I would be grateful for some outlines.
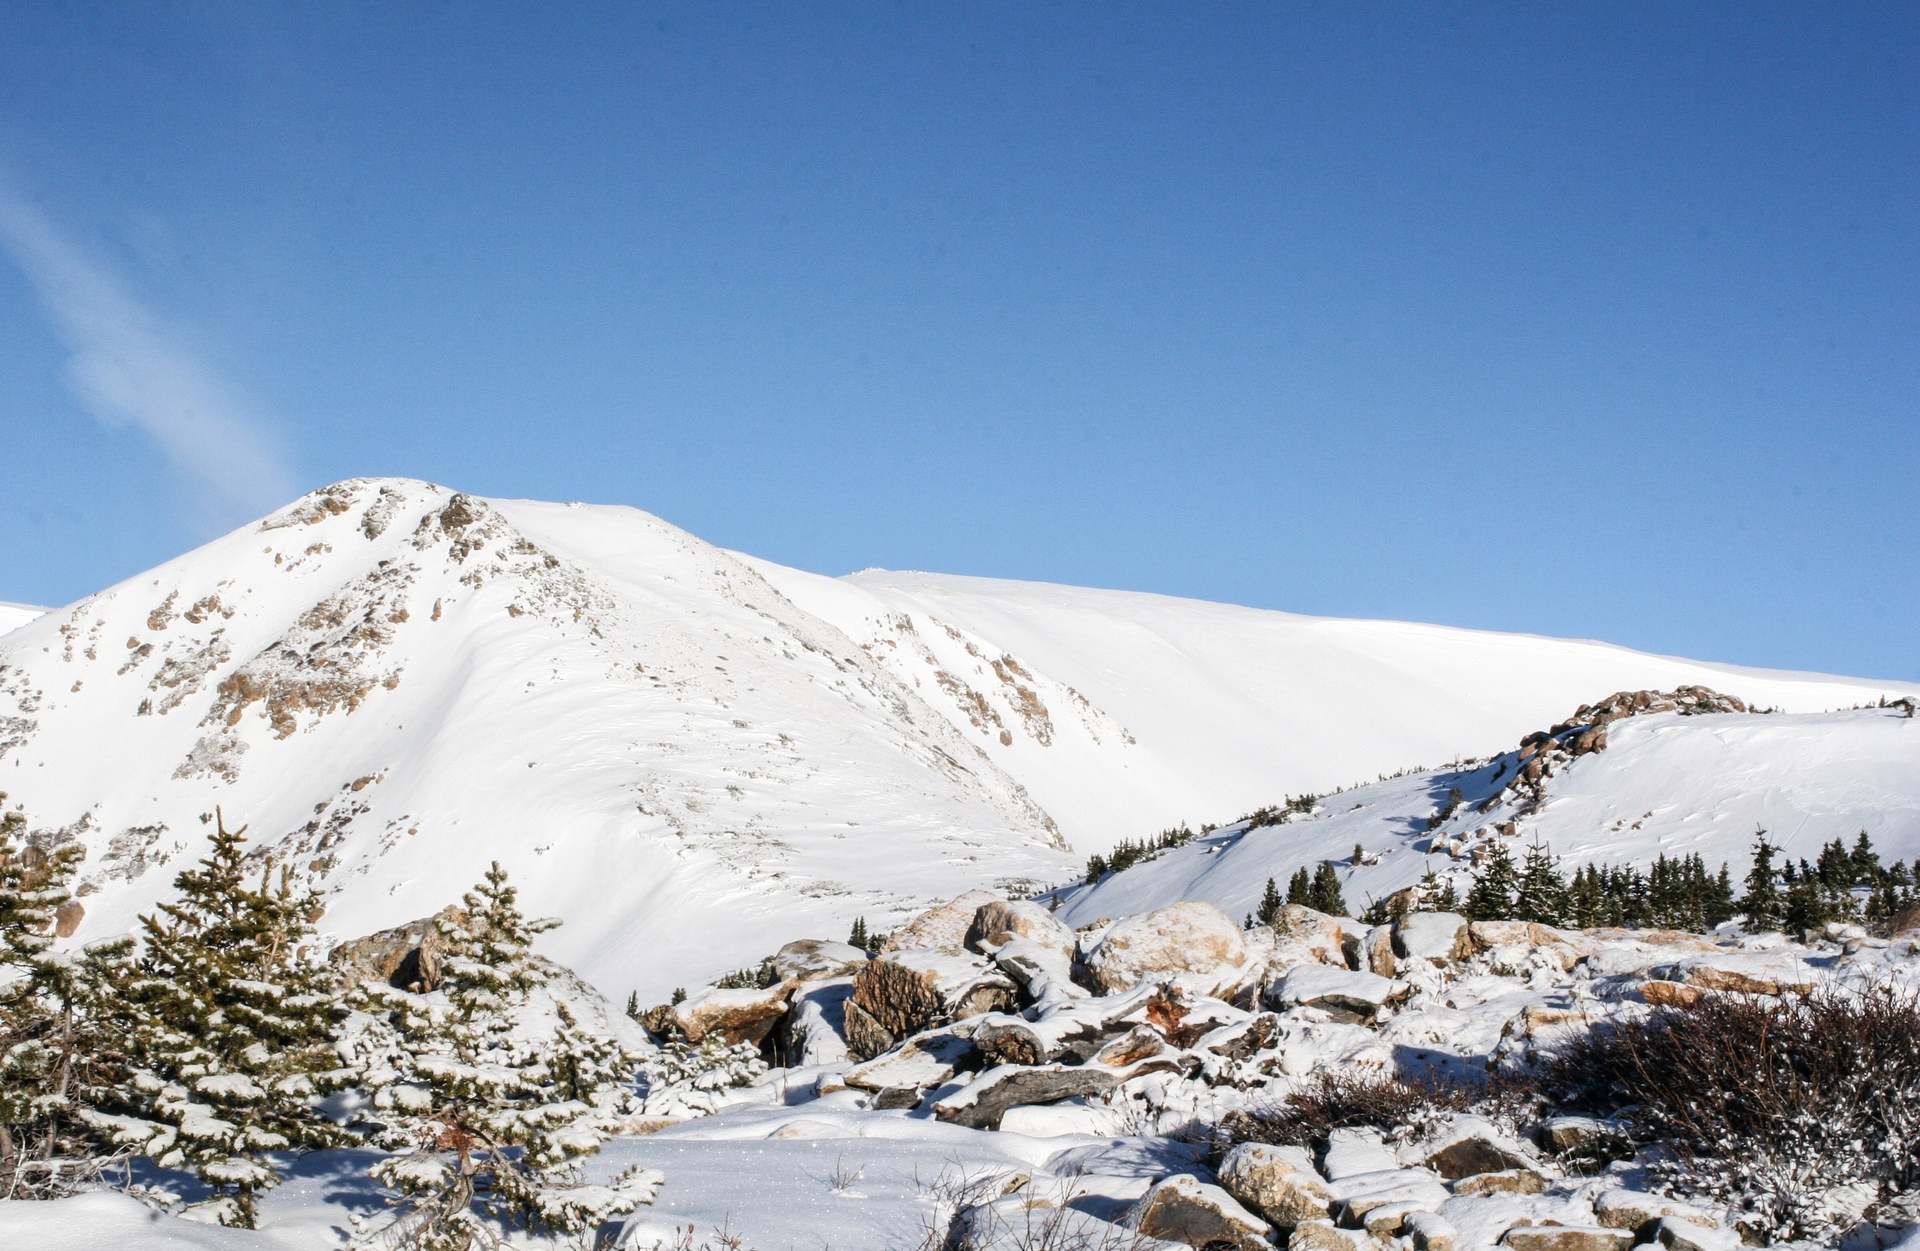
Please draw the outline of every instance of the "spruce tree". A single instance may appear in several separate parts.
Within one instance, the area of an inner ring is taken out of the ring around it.
[[[1258,922],[1263,925],[1272,925],[1284,905],[1273,878],[1268,878],[1256,914]]]
[[[1286,903],[1303,906],[1311,906],[1312,886],[1309,872],[1303,865],[1291,876],[1286,898]]]
[[[257,1195],[280,1181],[270,1153],[346,1143],[346,1136],[316,1112],[315,1099],[340,1075],[330,1043],[336,993],[329,971],[306,960],[301,950],[318,896],[293,890],[285,873],[276,880],[269,864],[252,885],[243,858],[244,830],[229,832],[219,819],[210,854],[174,879],[179,898],[141,919],[142,952],[126,992],[135,1027],[129,1042],[133,1115],[117,1121],[118,1136],[165,1167],[190,1167],[213,1189],[210,1205],[223,1224],[254,1227]]]
[[[109,1151],[109,1138],[97,1122],[100,1107],[113,1101],[125,1081],[118,1046],[125,1027],[116,1017],[120,979],[130,945],[126,939],[95,944],[73,956],[53,951],[56,920],[84,851],[77,843],[46,850],[25,843],[25,819],[18,811],[0,815],[0,1198],[52,1197],[73,1190],[90,1178]]]
[[[1476,877],[1465,901],[1464,911],[1469,920],[1482,921],[1509,919],[1513,916],[1517,876],[1510,854],[1504,844],[1496,844],[1487,864]]]
[[[585,1232],[650,1200],[660,1176],[632,1170],[601,1186],[582,1185],[578,1162],[595,1152],[634,1106],[629,1088],[640,1060],[616,1038],[589,1026],[551,987],[548,967],[531,953],[532,939],[558,922],[526,919],[503,869],[495,862],[481,884],[463,898],[462,915],[438,922],[446,942],[442,983],[422,995],[369,986],[373,1003],[391,1014],[384,1052],[378,1042],[364,1045],[376,1107],[408,1129],[418,1149],[376,1164],[371,1175],[400,1192],[404,1209],[391,1234],[424,1251],[463,1251],[486,1234],[481,1212],[540,1233]],[[553,1021],[545,1031],[531,1025],[548,1010]]]
[[[1756,832],[1752,866],[1745,880],[1746,892],[1741,901],[1741,906],[1746,915],[1748,928],[1758,931],[1778,930],[1783,922],[1783,906],[1779,886],[1773,865],[1773,858],[1777,849],[1767,841],[1765,830]]]
[[[1526,852],[1515,893],[1513,914],[1516,919],[1550,925],[1564,924],[1567,907],[1567,886],[1548,848],[1537,841]]]
[[[1349,914],[1337,872],[1330,862],[1322,862],[1315,870],[1309,890],[1309,907],[1331,916],[1344,916]]]
[[[847,942],[852,946],[865,950],[869,944],[869,933],[864,917],[857,917],[853,922]]]

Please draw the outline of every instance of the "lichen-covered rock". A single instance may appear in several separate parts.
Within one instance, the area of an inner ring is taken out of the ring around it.
[[[339,944],[328,954],[328,961],[350,984],[373,980],[404,989],[428,992],[438,985],[441,979],[441,960],[446,948],[439,922],[467,923],[466,913],[452,905],[431,916]]]
[[[1346,957],[1346,934],[1354,924],[1297,904],[1287,904],[1279,911],[1271,928],[1274,944],[1271,959],[1271,967],[1277,971],[1303,964],[1321,964],[1337,967],[1350,967]]]
[[[1237,987],[1249,977],[1249,950],[1240,927],[1212,904],[1188,900],[1119,921],[1107,930],[1087,962],[1095,983],[1107,992],[1129,989],[1148,978],[1171,977],[1187,988],[1202,994],[1217,994]]]
[[[764,988],[732,988],[712,989],[672,1006],[673,1021],[690,1042],[697,1043],[710,1036],[719,1037],[730,1045],[745,1042],[757,1044],[771,1032],[788,1007],[788,991],[783,985]]]
[[[1030,901],[1011,901],[996,899],[977,909],[964,937],[964,944],[968,949],[990,954],[1015,939],[1025,939],[1071,958],[1077,940],[1074,933],[1045,908]]]
[[[1638,990],[1643,1001],[1652,1006],[1690,1009],[1697,1005],[1707,992],[1702,987],[1661,979],[1649,979],[1640,984]]]
[[[1190,1174],[1176,1174],[1155,1184],[1135,1205],[1128,1224],[1143,1235],[1210,1251],[1272,1251],[1267,1224],[1245,1209],[1225,1189],[1201,1181]]]
[[[1333,1207],[1333,1196],[1303,1148],[1244,1142],[1231,1149],[1217,1170],[1223,1187],[1240,1203],[1280,1229],[1291,1229],[1303,1221],[1330,1217]]]
[[[881,947],[884,952],[912,949],[961,949],[969,929],[978,910],[989,903],[1004,902],[994,893],[984,890],[971,890],[947,902],[924,911],[907,924],[889,935]]]

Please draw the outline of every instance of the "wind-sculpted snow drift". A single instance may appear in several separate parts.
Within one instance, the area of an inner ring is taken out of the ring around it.
[[[844,934],[856,915],[880,930],[961,889],[1062,883],[1081,875],[1084,855],[1181,821],[1221,820],[1290,795],[1507,744],[1604,691],[1702,684],[1791,712],[1822,713],[1909,692],[1894,684],[1734,669],[1574,642],[1384,622],[1335,621],[1119,592],[872,571],[832,580],[722,551],[637,510],[480,499],[416,481],[358,480],[335,485],[145,574],[0,633],[0,780],[43,841],[80,840],[88,848],[73,941],[126,931],[205,845],[215,807],[250,827],[254,853],[325,893],[324,935],[335,942],[432,914],[500,859],[535,910],[565,918],[551,952],[616,996],[634,988],[650,999],[757,958],[796,933]],[[1751,741],[1852,743],[1837,722],[1730,718]],[[1913,774],[1910,735],[1876,742],[1865,764],[1837,745],[1830,776]],[[1715,770],[1703,747],[1673,766],[1648,729],[1647,767]],[[1405,821],[1430,811],[1432,780],[1407,783]],[[1607,829],[1582,826],[1582,854],[1605,858]],[[1800,747],[1760,748],[1746,762],[1801,761]],[[1803,785],[1779,783],[1775,811],[1792,816]],[[1604,758],[1636,758],[1624,738]]]

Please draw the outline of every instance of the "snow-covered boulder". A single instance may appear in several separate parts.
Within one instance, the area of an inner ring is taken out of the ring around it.
[[[1798,950],[1728,952],[1690,957],[1656,971],[1658,977],[1707,990],[1743,994],[1804,994],[1813,991],[1817,978]]]
[[[1016,939],[1023,939],[1071,958],[1076,942],[1075,933],[1045,908],[1030,901],[1010,901],[995,899],[977,909],[964,937],[964,945],[971,950],[992,954]]]
[[[1664,1218],[1676,1218],[1710,1229],[1719,1229],[1722,1215],[1702,1206],[1630,1189],[1616,1187],[1603,1191],[1593,1199],[1593,1208],[1599,1224],[1613,1228],[1635,1231],[1645,1230]]]
[[[1361,1021],[1371,1021],[1386,1007],[1405,998],[1411,989],[1406,984],[1374,974],[1318,965],[1300,965],[1291,969],[1267,991],[1268,1003],[1277,1008],[1304,1006],[1317,1007]]]
[[[1503,1237],[1499,1245],[1517,1251],[1625,1251],[1636,1243],[1633,1232],[1601,1226],[1559,1225],[1524,1225],[1510,1228]]]
[[[887,1053],[854,1066],[845,1073],[844,1081],[847,1086],[883,1094],[890,1091],[912,1093],[909,1105],[918,1102],[919,1093],[949,1081],[974,1054],[973,1043],[946,1031],[933,1031],[910,1039]]]
[[[672,1007],[673,1020],[689,1041],[697,1043],[711,1035],[720,1037],[730,1045],[743,1042],[758,1043],[771,1032],[788,1007],[788,991],[783,985],[764,988],[728,988],[707,990]]]
[[[934,1104],[933,1111],[937,1119],[977,1129],[997,1129],[1006,1110],[1017,1106],[1053,1103],[1067,1098],[1100,1094],[1112,1090],[1119,1081],[1115,1074],[1103,1068],[1054,1064],[1042,1066],[1002,1065],[982,1073],[966,1086]]]
[[[1227,1153],[1218,1170],[1221,1184],[1235,1199],[1280,1229],[1291,1229],[1301,1222],[1330,1216],[1334,1198],[1303,1148],[1244,1141]]]
[[[1224,995],[1245,984],[1256,972],[1241,928],[1211,903],[1184,901],[1118,921],[1108,929],[1086,961],[1094,982],[1106,992],[1127,990],[1150,978],[1164,978],[1185,989],[1201,994]]]
[[[1273,950],[1270,959],[1272,969],[1281,970],[1303,963],[1322,964],[1338,967],[1349,967],[1346,955],[1346,938],[1349,932],[1360,932],[1356,924],[1297,904],[1288,904],[1281,909],[1272,926]]]
[[[868,1057],[880,1054],[900,1039],[946,1021],[1006,1007],[1012,1002],[1014,983],[978,958],[955,949],[887,951],[860,968],[847,1009],[847,1040],[855,1055]]]
[[[795,994],[783,1023],[785,1059],[792,1065],[809,1066],[840,1063],[851,1058],[845,1039],[845,1010],[852,988],[851,978],[843,978],[832,981],[808,984]]]
[[[847,943],[816,939],[806,939],[787,943],[772,958],[772,970],[781,981],[795,985],[851,977],[868,962],[868,953]]]
[[[1402,1149],[1401,1158],[1415,1161],[1450,1181],[1476,1175],[1533,1167],[1537,1162],[1532,1151],[1483,1117],[1457,1114]]]
[[[1127,1224],[1144,1235],[1211,1251],[1271,1251],[1267,1223],[1243,1207],[1224,1188],[1206,1183],[1189,1174],[1176,1174],[1155,1184],[1136,1204]]]
[[[945,903],[926,910],[888,936],[882,946],[883,952],[917,949],[961,949],[974,918],[980,908],[991,903],[1004,902],[998,895],[986,890],[970,890]]]
[[[1473,953],[1466,918],[1456,913],[1438,912],[1407,912],[1394,922],[1393,939],[1395,954],[1405,960],[1443,966],[1460,963]]]

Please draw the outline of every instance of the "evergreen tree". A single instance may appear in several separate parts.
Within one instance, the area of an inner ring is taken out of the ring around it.
[[[220,819],[209,855],[174,879],[179,902],[161,904],[159,915],[142,916],[143,951],[126,991],[134,1026],[129,1042],[131,1114],[116,1120],[117,1136],[166,1167],[190,1167],[214,1190],[213,1208],[223,1224],[253,1228],[258,1193],[279,1183],[271,1152],[344,1144],[347,1137],[315,1111],[315,1097],[340,1076],[330,1043],[336,995],[328,970],[304,960],[299,944],[310,935],[317,895],[295,892],[284,872],[275,883],[271,866],[262,869],[257,887],[248,883],[242,852],[245,830],[228,832]]]
[[[1513,918],[1520,920],[1551,925],[1564,924],[1567,907],[1567,886],[1549,850],[1536,840],[1527,851],[1514,895]]]
[[[1884,875],[1878,854],[1873,850],[1867,831],[1863,828],[1859,832],[1850,855],[1853,875],[1851,884],[1861,886],[1877,886]]]
[[[1304,867],[1300,867],[1290,878],[1286,901],[1290,905],[1311,906],[1312,892],[1312,885],[1309,871]]]
[[[1441,881],[1440,889],[1432,897],[1430,903],[1431,910],[1440,912],[1457,913],[1462,905],[1452,874],[1450,874]]]
[[[589,1027],[549,985],[548,968],[531,953],[532,939],[558,922],[526,919],[498,863],[463,901],[461,916],[439,922],[446,944],[442,983],[423,995],[368,986],[375,1003],[389,1011],[390,1036],[363,1046],[378,1109],[395,1116],[414,1137],[418,1150],[379,1162],[371,1174],[402,1193],[404,1209],[393,1233],[425,1251],[465,1251],[486,1229],[474,1208],[537,1232],[579,1233],[650,1200],[660,1176],[631,1170],[601,1186],[583,1186],[577,1163],[595,1152],[634,1106],[630,1085],[640,1059],[615,1038]],[[549,1004],[555,1021],[544,1034],[528,1025]]]
[[[1787,890],[1782,911],[1782,925],[1791,934],[1801,936],[1826,924],[1833,916],[1832,897],[1816,877],[1802,874]]]
[[[852,946],[865,950],[869,947],[870,938],[864,917],[857,917],[853,923],[849,934],[848,943]]]
[[[110,1142],[98,1121],[98,1108],[113,1101],[124,1082],[118,1043],[125,1026],[115,1018],[118,986],[131,943],[125,940],[95,944],[73,957],[52,951],[57,914],[70,897],[69,885],[85,850],[77,843],[46,850],[26,844],[22,814],[9,811],[0,817],[0,1199],[50,1197],[73,1190],[94,1173]]]
[[[1310,900],[1308,906],[1319,912],[1334,916],[1349,915],[1337,872],[1330,862],[1322,862],[1315,871],[1309,890]]]
[[[1741,906],[1746,915],[1748,927],[1757,931],[1778,930],[1783,922],[1783,904],[1772,860],[1777,849],[1767,841],[1765,831],[1760,829],[1756,835],[1752,866],[1745,880],[1746,893],[1741,900]]]
[[[1510,854],[1504,844],[1496,844],[1486,866],[1476,877],[1465,902],[1464,913],[1470,920],[1481,921],[1509,919],[1513,916],[1517,876]]]
[[[1256,914],[1259,923],[1263,925],[1272,925],[1284,905],[1273,878],[1268,878]]]

